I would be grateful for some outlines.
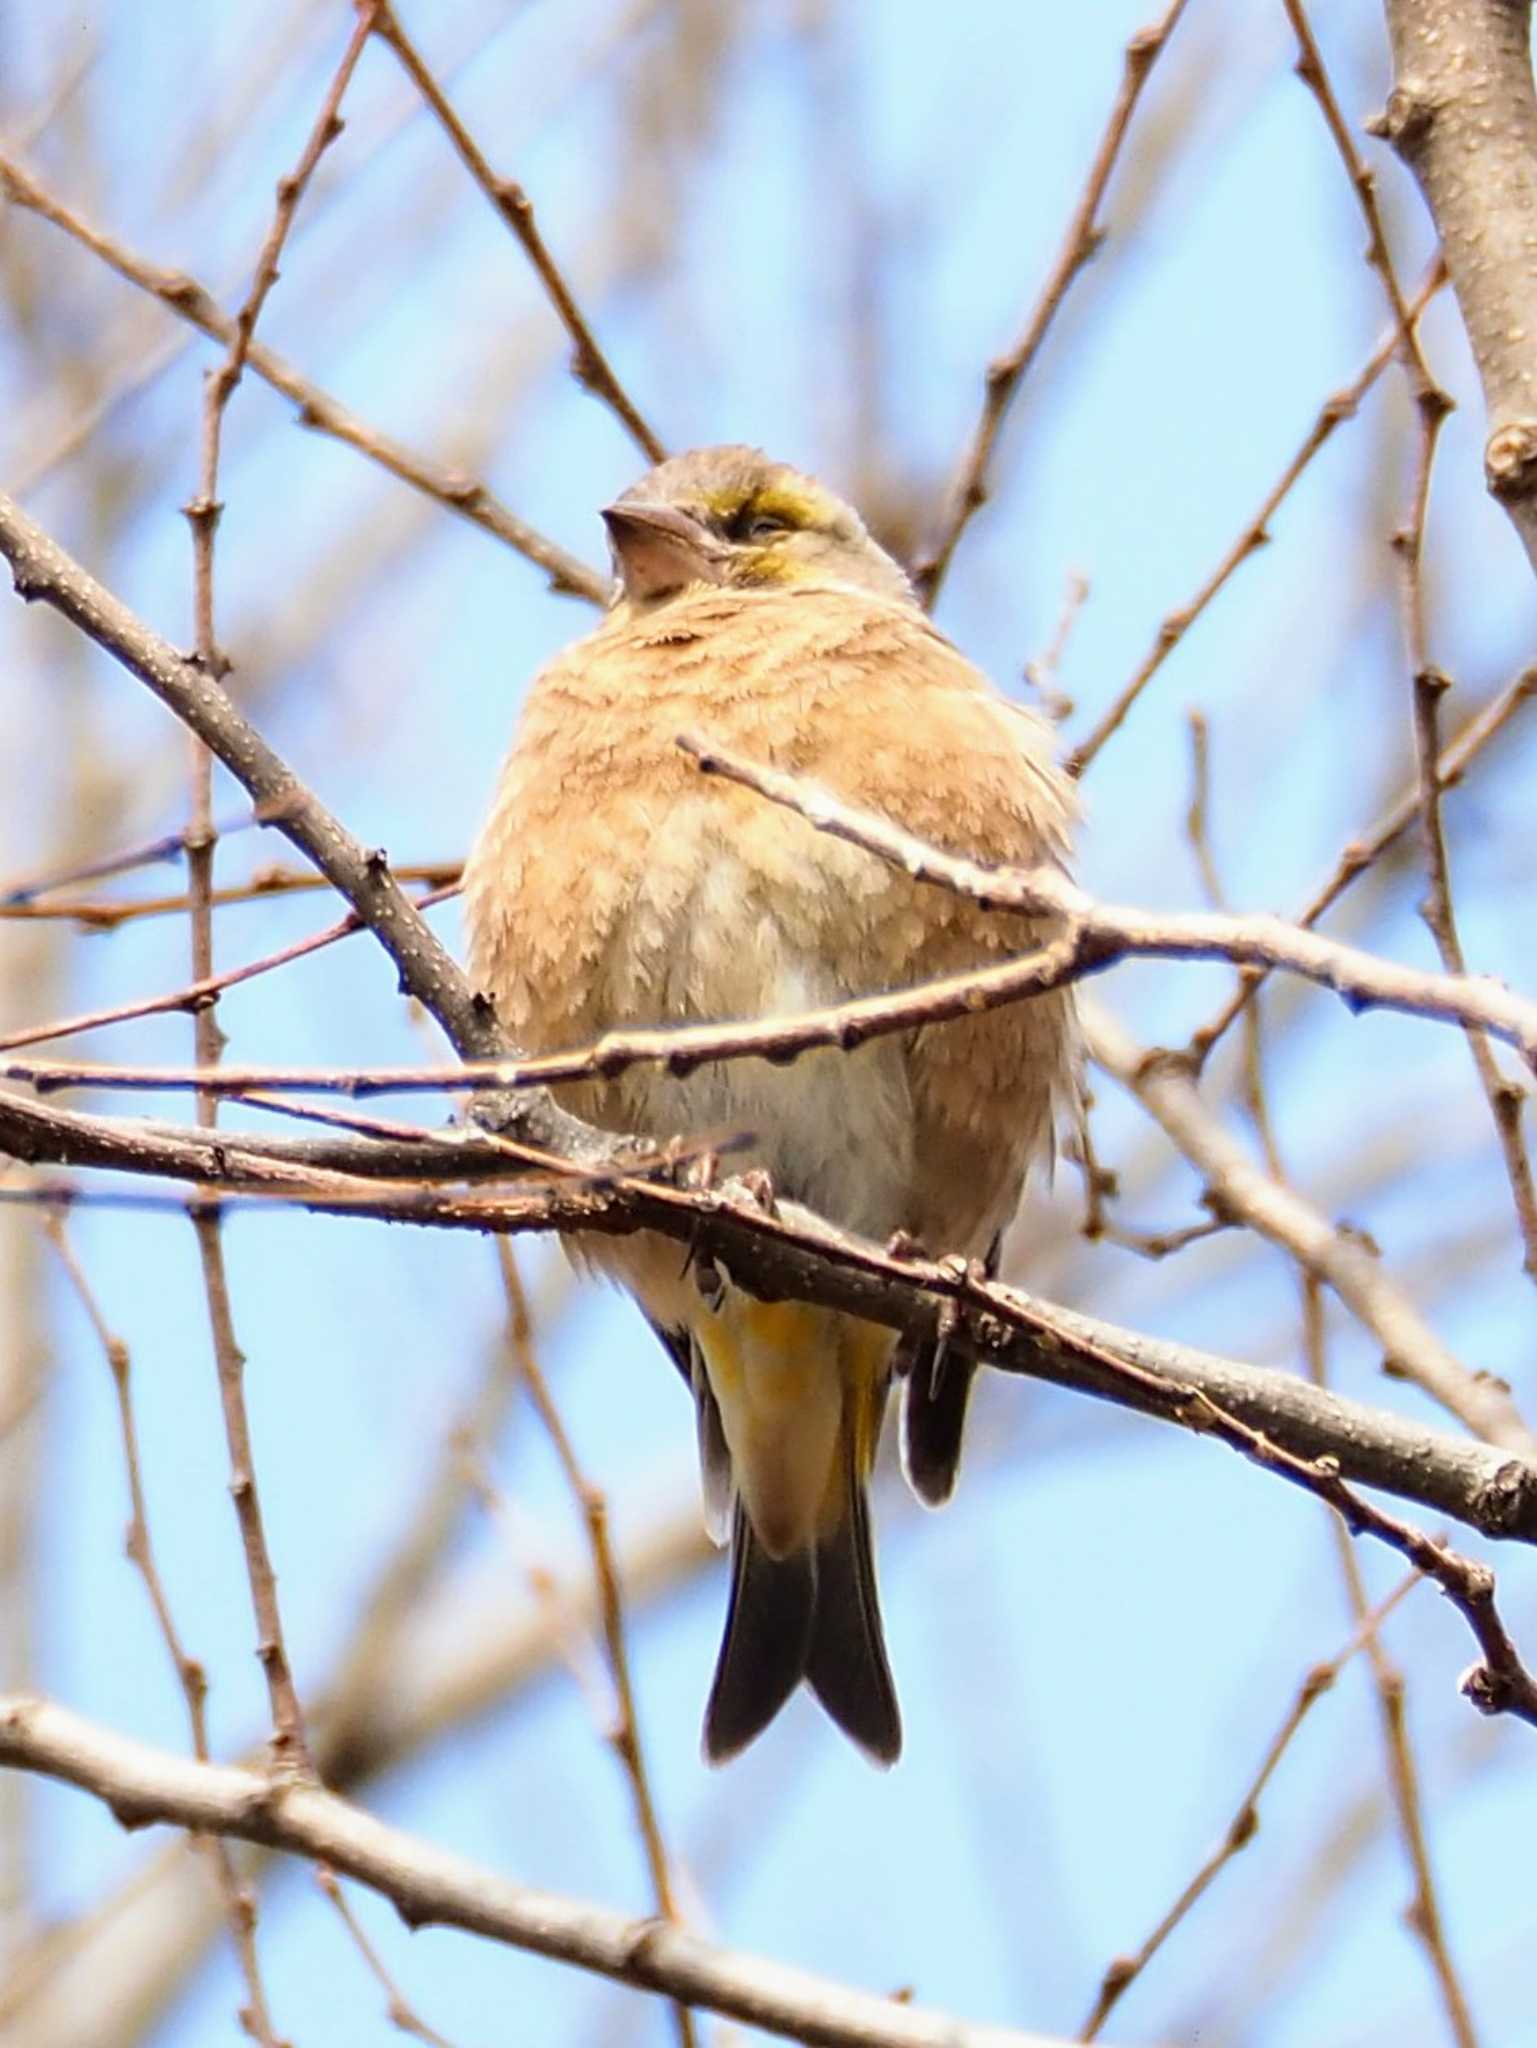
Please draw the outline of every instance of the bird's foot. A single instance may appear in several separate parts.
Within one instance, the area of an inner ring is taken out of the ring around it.
[[[732,1176],[722,1191],[729,1198],[744,1199],[747,1204],[770,1216],[777,1213],[777,1197],[772,1174],[766,1168],[754,1167]]]
[[[682,1182],[686,1188],[703,1192],[709,1192],[715,1189],[719,1179],[720,1161],[719,1154],[712,1149],[703,1149],[689,1157],[683,1164]]]

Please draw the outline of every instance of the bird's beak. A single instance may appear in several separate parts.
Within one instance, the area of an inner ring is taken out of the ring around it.
[[[636,601],[654,600],[673,593],[693,583],[719,583],[721,547],[701,523],[677,507],[659,503],[631,502],[608,506],[602,513],[609,533],[616,572],[626,597]]]

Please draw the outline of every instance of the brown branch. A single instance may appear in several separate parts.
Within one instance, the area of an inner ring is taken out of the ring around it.
[[[968,1006],[956,988],[936,1014],[948,1016],[1074,980],[1128,957],[1213,958],[1285,968],[1336,992],[1354,1012],[1380,1006],[1450,1022],[1479,1024],[1510,1041],[1537,1069],[1537,1001],[1513,995],[1490,978],[1425,975],[1264,914],[1198,913],[1165,917],[1122,906],[1100,905],[1056,870],[994,870],[943,853],[871,813],[843,804],[810,782],[752,763],[688,735],[677,742],[708,773],[720,774],[807,818],[818,829],[873,853],[913,876],[967,896],[984,907],[1061,920],[1067,936],[1032,959],[1046,966],[1016,963],[972,976],[975,1000]],[[858,1032],[863,1006],[849,1006]],[[770,1040],[775,1054],[790,1048]]]
[[[1282,0],[1299,48],[1296,73],[1314,96],[1355,193],[1367,230],[1366,262],[1379,274],[1397,328],[1399,349],[1421,417],[1422,429],[1432,447],[1439,427],[1454,403],[1430,370],[1417,333],[1415,315],[1408,304],[1388,249],[1374,175],[1360,156],[1339,105],[1302,0]]]
[[[1418,182],[1434,222],[1482,381],[1489,423],[1484,468],[1488,487],[1509,515],[1533,563],[1537,567],[1537,331],[1531,313],[1537,298],[1537,91],[1533,84],[1530,0],[1386,0],[1395,76],[1385,112],[1371,127],[1389,140]]]
[[[76,923],[90,930],[106,932],[143,918],[186,913],[190,903],[185,892],[123,900],[68,897],[45,902],[30,900],[9,903],[0,898],[0,921],[55,921]],[[211,906],[217,908],[258,902],[276,896],[313,893],[331,886],[323,876],[270,862],[257,870],[248,882],[217,887],[210,894]],[[462,862],[438,862],[391,865],[396,881],[422,883],[437,892],[436,901],[457,893]],[[218,837],[227,837],[227,827],[219,826]]]
[[[1323,1279],[1384,1348],[1386,1370],[1408,1378],[1480,1436],[1531,1457],[1537,1444],[1506,1386],[1491,1375],[1472,1373],[1439,1339],[1385,1269],[1379,1256],[1355,1234],[1337,1227],[1296,1190],[1256,1165],[1204,1104],[1192,1075],[1174,1055],[1148,1053],[1102,1010],[1090,1006],[1083,1020],[1091,1056],[1150,1111],[1180,1152],[1201,1171],[1220,1210],[1235,1215]]]
[[[1413,677],[1415,734],[1422,788],[1422,823],[1429,883],[1421,911],[1446,971],[1461,975],[1467,967],[1455,916],[1437,776],[1439,703],[1448,680],[1428,665],[1417,666]],[[1490,1111],[1511,1191],[1525,1272],[1537,1282],[1537,1190],[1522,1128],[1526,1091],[1502,1072],[1484,1032],[1469,1027],[1466,1036],[1475,1069]]]
[[[1325,400],[1312,426],[1255,513],[1190,600],[1163,618],[1140,664],[1090,731],[1070,752],[1067,765],[1075,775],[1082,775],[1108,740],[1113,736],[1166,660],[1240,567],[1270,539],[1269,522],[1308,466],[1343,421],[1354,416],[1363,397],[1392,361],[1400,345],[1397,327],[1382,338],[1355,379]],[[1430,270],[1409,308],[1410,319],[1417,320],[1446,277],[1439,261]]]
[[[1355,881],[1421,816],[1422,790],[1417,786],[1405,790],[1376,824],[1346,846],[1331,874],[1293,921],[1310,929]],[[1537,667],[1524,669],[1464,725],[1438,758],[1436,783],[1442,792],[1459,784],[1472,760],[1494,741],[1523,706],[1537,698]],[[1213,1019],[1193,1033],[1184,1053],[1198,1070],[1268,976],[1270,969],[1256,967],[1242,969],[1235,991]]]
[[[937,537],[912,568],[912,581],[923,604],[931,609],[963,533],[988,496],[988,472],[1007,414],[1076,278],[1102,246],[1107,232],[1096,219],[1137,105],[1151,73],[1184,10],[1186,0],[1172,0],[1158,20],[1133,34],[1124,49],[1120,81],[1087,175],[1057,253],[1023,333],[1012,348],[987,366],[981,412],[947,498]]]
[[[298,1163],[310,1155],[296,1143],[296,1164],[285,1165],[277,1148],[246,1151],[246,1134],[182,1131],[74,1113],[0,1094],[0,1150],[37,1164],[54,1161],[220,1185],[230,1196],[278,1188],[320,1213],[375,1215],[437,1227],[499,1230],[594,1229],[617,1235],[645,1227],[709,1254],[764,1298],[795,1298],[834,1307],[896,1329],[932,1329],[944,1311],[951,1344],[997,1370],[1026,1374],[1189,1428],[1188,1402],[1199,1394],[1303,1459],[1330,1458],[1346,1478],[1382,1489],[1493,1536],[1537,1543],[1537,1464],[1314,1388],[1294,1374],[1249,1366],[1101,1322],[996,1283],[980,1283],[950,1262],[895,1255],[843,1234],[804,1213],[768,1217],[754,1204],[737,1205],[727,1194],[623,1180],[596,1191],[560,1189],[483,1199],[437,1195],[421,1187],[389,1192],[383,1207],[363,1179]],[[495,1160],[487,1140],[470,1137],[468,1146]]]
[[[550,1441],[568,1487],[586,1523],[606,1654],[617,1706],[611,1733],[612,1746],[629,1784],[658,1914],[670,1925],[683,1925],[643,1748],[625,1638],[623,1602],[610,1535],[607,1500],[585,1474],[533,1350],[527,1301],[510,1241],[504,1235],[495,1242],[508,1309],[509,1339],[519,1374]],[[673,2012],[681,2048],[695,2048],[697,2037],[692,2014],[686,2004],[674,2003]]]
[[[282,1089],[364,1097],[381,1093],[528,1090],[599,1076],[611,1079],[638,1065],[659,1065],[680,1076],[717,1061],[755,1057],[784,1061],[816,1048],[853,1049],[875,1038],[1007,1006],[1071,984],[1129,958],[1208,959],[1286,969],[1334,992],[1357,1014],[1377,1007],[1491,1032],[1510,1043],[1537,1070],[1537,1003],[1490,977],[1416,970],[1263,913],[1156,913],[1097,902],[1055,870],[991,869],[939,851],[873,815],[833,799],[816,786],[686,738],[680,742],[706,772],[727,776],[798,812],[820,829],[874,853],[920,879],[954,890],[988,908],[1053,919],[1063,927],[1061,935],[1018,959],[811,1011],[730,1024],[614,1030],[587,1046],[521,1059],[469,1060],[459,1067],[384,1066],[342,1069],[242,1065],[177,1067],[15,1059],[0,1062],[0,1076],[48,1091],[64,1088],[205,1089],[227,1096]]]
[[[421,2019],[404,1995],[354,1911],[334,1873],[321,1864],[315,1871],[316,1880],[342,1922],[365,1965],[384,1997],[387,2017],[396,2029],[425,2044],[425,2048],[454,2048],[448,2039]]]
[[[237,1339],[217,1202],[200,1199],[192,1209],[230,1467],[230,1490],[240,1534],[257,1636],[257,1653],[266,1678],[272,1719],[272,1760],[280,1768],[313,1776],[313,1766],[282,1624],[275,1571],[258,1487],[244,1387],[245,1358]],[[193,539],[196,660],[206,678],[219,684],[230,666],[218,643],[215,620],[214,543],[221,512],[218,481],[224,414],[248,362],[261,309],[277,279],[279,260],[300,201],[326,149],[341,132],[340,106],[370,33],[373,17],[365,10],[354,27],[295,168],[278,182],[276,208],[223,362],[205,381],[198,491],[186,508]],[[212,815],[212,753],[202,736],[192,736],[192,811],[186,838],[192,975],[207,992],[192,1010],[197,1059],[202,1067],[217,1067],[226,1042],[215,1009],[212,897],[216,839]],[[217,1122],[218,1098],[211,1090],[198,1090],[197,1124],[211,1133]]]
[[[266,344],[253,342],[246,357],[251,370],[298,405],[300,423],[351,447],[404,482],[488,532],[545,571],[553,589],[603,604],[609,580],[512,513],[482,482],[443,465],[379,431],[302,374]],[[155,297],[174,314],[227,346],[235,339],[235,324],[204,286],[182,271],[165,269],[136,254],[47,192],[22,164],[0,152],[0,194],[54,224],[131,283]]]
[[[1490,1032],[1509,1042],[1537,1070],[1537,1004],[1490,977],[1418,971],[1263,913],[1155,913],[1096,902],[1057,871],[993,869],[941,852],[875,816],[832,798],[816,786],[686,738],[680,742],[706,772],[726,776],[805,816],[816,827],[876,854],[916,877],[966,895],[985,907],[1059,920],[1063,934],[1018,959],[803,1013],[730,1024],[614,1030],[588,1046],[527,1058],[467,1059],[463,1065],[426,1068],[410,1065],[344,1069],[234,1065],[156,1066],[19,1059],[0,1062],[0,1076],[46,1091],[75,1087],[208,1091],[227,1096],[280,1089],[364,1097],[382,1093],[525,1091],[598,1076],[611,1079],[638,1065],[660,1065],[679,1076],[716,1061],[757,1057],[783,1061],[818,1048],[854,1049],[872,1039],[1013,1004],[1073,983],[1128,958],[1213,959],[1291,971],[1337,994],[1355,1014],[1377,1007]]]
[[[357,842],[248,722],[217,681],[152,632],[10,500],[0,496],[0,552],[8,556],[19,595],[47,602],[134,673],[219,758],[252,797],[263,824],[274,826],[328,878],[384,945],[399,970],[402,987],[425,1005],[464,1057],[498,1056],[507,1050],[492,1013],[396,882],[382,854]],[[611,1159],[615,1145],[544,1100],[507,1105],[518,1135],[559,1150],[576,1162]]]
[[[1144,1339],[1103,1348],[1084,1336],[1082,1321],[985,1282],[967,1262],[951,1257],[923,1270],[908,1255],[882,1254],[833,1232],[817,1247],[823,1225],[803,1211],[792,1226],[781,1216],[763,1220],[778,1257],[750,1250],[745,1269],[729,1269],[758,1296],[820,1301],[1009,1370],[1010,1337],[1029,1337],[1018,1349],[1020,1371],[1069,1383],[1208,1435],[1335,1509],[1353,1533],[1388,1543],[1437,1583],[1464,1615],[1479,1644],[1483,1660],[1465,1674],[1460,1689],[1484,1714],[1512,1713],[1537,1725],[1537,1684],[1527,1672],[1495,1606],[1493,1574],[1370,1505],[1344,1485],[1339,1456],[1295,1454],[1216,1399],[1193,1379],[1173,1379],[1134,1358]],[[630,1189],[575,1196],[559,1190],[486,1199],[371,1193],[367,1199],[284,1193],[311,1211],[474,1231],[592,1231],[623,1235],[648,1225],[624,1200]],[[751,1207],[719,1195],[702,1213],[678,1190],[646,1189],[665,1216],[673,1200],[671,1235],[685,1239],[694,1254],[729,1258],[732,1220],[741,1225]],[[795,1272],[797,1251],[834,1249],[845,1266],[836,1288],[775,1279],[775,1268]],[[1535,1469],[1523,1460],[1506,1462],[1496,1475],[1497,1498],[1485,1505],[1503,1521],[1510,1490],[1522,1491]],[[1047,1354],[1065,1349],[1073,1354],[1071,1373],[1059,1373]],[[891,1294],[878,1284],[894,1272],[909,1284]],[[58,1190],[44,1190],[44,1200],[62,1200]],[[855,1272],[868,1284],[848,1286]]]
[[[157,1014],[182,1010],[197,1013],[222,991],[281,968],[365,929],[360,916],[350,913],[339,921],[260,958],[220,972],[206,974],[179,989],[24,1028],[0,1037],[0,1051],[8,1051]],[[454,894],[456,884],[435,890],[417,900],[417,909],[424,910]],[[209,908],[216,907],[222,897],[240,899],[242,891],[206,891]],[[328,887],[323,877],[309,877],[310,886]],[[191,908],[191,897],[179,899],[177,908]],[[392,870],[397,880],[407,879],[406,870]]]
[[[521,1604],[501,1590],[457,1618],[451,1649],[404,1655],[403,1615],[365,1609],[356,1638],[340,1652],[336,1679],[317,1693],[312,1720],[322,1780],[331,1791],[352,1794],[526,1694],[547,1675],[570,1631],[597,1627],[590,1571],[562,1571],[553,1578],[546,1598]],[[0,2035],[42,2042],[135,2048],[154,2017],[163,2012],[219,1931],[196,1866],[190,1864],[179,1837],[139,1865],[85,1914],[44,1933],[0,1988]],[[653,1604],[690,1581],[715,1554],[702,1528],[696,1503],[642,1522],[621,1544],[622,1577],[633,1603]],[[270,1852],[256,1851],[254,1877],[270,1859]],[[421,1561],[415,1556],[403,1560],[409,1578]],[[390,1682],[370,1682],[382,1669]]]
[[[223,690],[154,636],[53,544],[23,513],[0,500],[0,545],[11,558],[19,589],[49,600],[130,667],[214,748],[259,804],[341,889],[392,952],[405,982],[443,1022],[460,1051],[470,1057],[502,1051],[492,1019],[450,958],[396,885],[382,862],[353,841],[238,713]],[[551,1114],[524,1112],[519,1135],[537,1137],[582,1164],[592,1161],[591,1133]],[[1411,1345],[1422,1375],[1429,1364],[1432,1380],[1455,1390],[1467,1375],[1447,1373],[1433,1346]],[[1487,1390],[1474,1407],[1506,1431],[1512,1427],[1504,1399]],[[605,1142],[599,1156],[611,1162],[614,1148]],[[1389,1342],[1390,1355],[1401,1356],[1402,1346]]]
[[[1408,1733],[1403,1675],[1389,1656],[1375,1625],[1365,1638],[1387,1763],[1389,1788],[1414,1885],[1413,1901],[1406,1919],[1425,1949],[1457,2048],[1478,2048],[1468,2006],[1447,1942],[1432,1869],[1416,1764]],[[1315,1275],[1303,1274],[1304,1345],[1311,1379],[1320,1386],[1326,1383],[1325,1319],[1321,1287]],[[1359,1558],[1342,1524],[1335,1520],[1331,1530],[1350,1605],[1360,1629],[1372,1611]]]
[[[495,173],[402,28],[389,0],[360,0],[372,32],[391,49],[443,129],[474,180],[525,251],[572,343],[572,369],[577,381],[610,408],[649,463],[660,463],[667,452],[618,381],[539,230],[532,205],[522,186]]]
[[[182,1692],[194,1757],[201,1762],[210,1762],[206,1709],[208,1682],[204,1665],[187,1651],[174,1617],[157,1562],[150,1531],[132,1389],[132,1358],[127,1343],[113,1332],[67,1236],[61,1216],[49,1217],[44,1227],[101,1348],[113,1381],[130,1505],[125,1551],[142,1580],[163,1644]],[[205,1851],[231,1935],[248,2002],[241,2023],[261,2043],[276,2044],[277,2036],[269,2009],[256,1946],[256,1904],[253,1892],[241,1882],[227,1843],[216,1836],[194,1836],[195,1845]]]
[[[53,869],[16,881],[0,884],[0,911],[30,905],[38,897],[81,882],[111,878],[152,864],[178,861],[186,847],[186,827],[111,854]],[[221,821],[218,826],[221,837],[249,829],[259,822],[250,815]]]
[[[0,1762],[73,1784],[105,1803],[125,1827],[159,1822],[245,1840],[317,1861],[368,1886],[392,1902],[410,1926],[454,1926],[645,1990],[653,1990],[821,2048],[1054,2048],[1039,2036],[981,2027],[709,1943],[664,1922],[630,1918],[602,1907],[519,1885],[376,1818],[317,1787],[235,1767],[184,1761],[99,1727],[51,1702],[14,1696],[0,1700]]]

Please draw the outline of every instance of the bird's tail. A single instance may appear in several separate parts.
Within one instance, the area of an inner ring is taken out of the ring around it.
[[[818,1542],[780,1559],[769,1556],[739,1501],[733,1520],[731,1589],[723,1640],[705,1717],[704,1746],[707,1760],[718,1764],[740,1751],[765,1728],[804,1679],[830,1716],[876,1763],[890,1766],[901,1753],[901,1717],[886,1653],[875,1576],[863,1461],[854,1429],[844,1429],[840,1448],[842,1497]]]

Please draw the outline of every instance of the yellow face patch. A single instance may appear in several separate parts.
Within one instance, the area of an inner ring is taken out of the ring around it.
[[[778,521],[788,529],[799,530],[830,525],[836,514],[836,503],[816,487],[774,483],[750,489],[721,490],[705,494],[703,503],[710,514],[724,522],[734,521],[747,514]]]
[[[730,573],[732,582],[766,585],[787,584],[815,577],[816,567],[783,548],[772,544],[765,547],[742,547],[732,561]]]

